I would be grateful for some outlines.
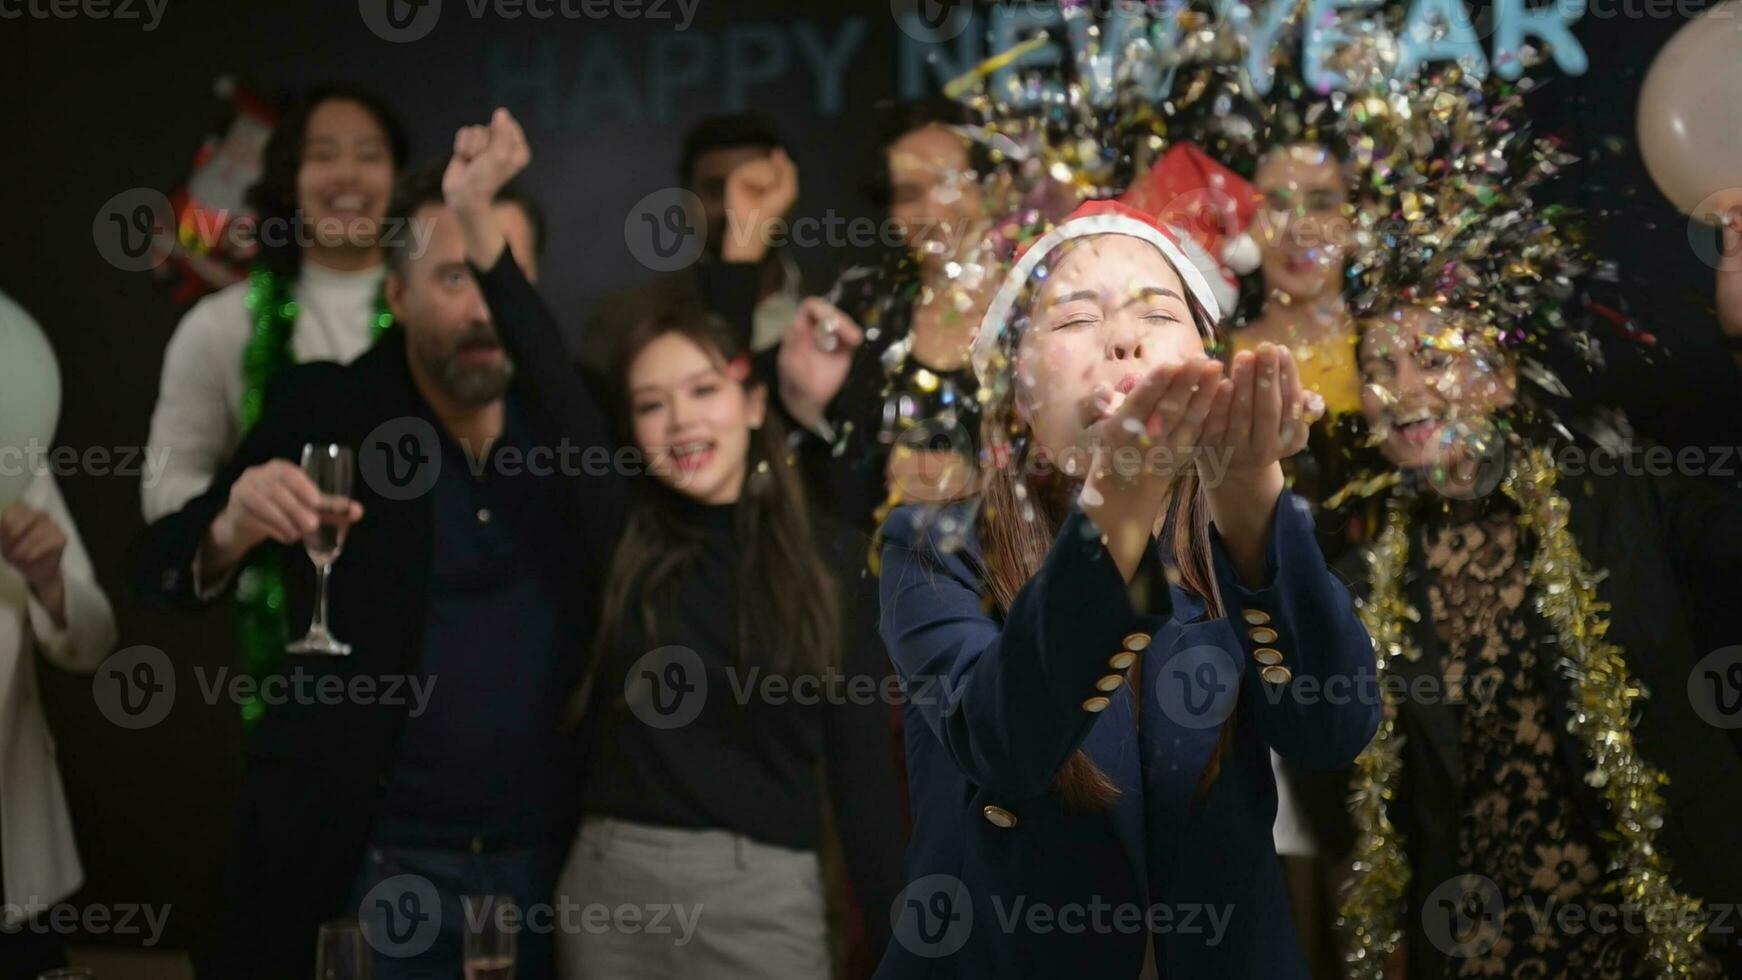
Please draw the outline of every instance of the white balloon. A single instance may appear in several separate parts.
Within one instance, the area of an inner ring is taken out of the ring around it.
[[[34,468],[50,445],[58,419],[61,391],[57,360],[46,338],[30,314],[4,294],[0,292],[0,510],[19,499],[35,476]]]
[[[1742,0],[1726,0],[1683,26],[1659,52],[1642,86],[1638,110],[1638,138],[1647,168],[1658,187],[1680,210],[1705,220],[1742,204]]]

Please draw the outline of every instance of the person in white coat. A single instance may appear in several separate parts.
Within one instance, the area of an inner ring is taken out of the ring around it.
[[[114,616],[52,475],[40,472],[27,486],[21,498],[0,510],[0,900],[0,961],[7,975],[35,976],[41,971],[65,964],[62,938],[48,927],[47,911],[79,889],[83,879],[70,814],[57,768],[55,744],[42,707],[38,684],[39,658],[62,670],[93,673],[115,644]]]

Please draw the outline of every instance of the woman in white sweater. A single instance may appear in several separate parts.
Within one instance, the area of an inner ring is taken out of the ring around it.
[[[407,151],[403,129],[384,104],[362,90],[332,84],[312,89],[284,118],[265,147],[262,177],[248,192],[255,212],[260,253],[248,279],[202,299],[186,314],[166,349],[158,398],[148,440],[153,450],[168,450],[161,478],[144,483],[141,502],[148,523],[175,511],[204,490],[252,422],[270,378],[285,365],[310,361],[348,362],[366,350],[387,320],[380,289],[384,276],[380,245],[384,235],[411,233],[383,225],[383,215]]]

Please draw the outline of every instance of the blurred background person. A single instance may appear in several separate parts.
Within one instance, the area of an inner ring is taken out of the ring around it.
[[[865,192],[902,244],[879,264],[847,269],[824,300],[806,301],[780,354],[781,404],[802,430],[800,457],[812,487],[840,519],[869,533],[892,504],[948,501],[970,491],[980,433],[979,389],[967,352],[999,278],[985,238],[991,229],[986,196],[992,164],[986,148],[961,131],[972,119],[960,103],[940,97],[879,107],[874,153],[865,181]]]
[[[260,416],[269,384],[287,367],[309,361],[349,362],[368,348],[392,320],[384,295],[383,234],[411,235],[412,228],[388,229],[383,222],[398,171],[406,162],[407,140],[400,122],[386,105],[364,89],[340,82],[314,86],[285,116],[264,147],[260,180],[247,190],[260,250],[248,278],[201,299],[182,319],[164,352],[162,375],[146,443],[167,460],[159,478],[142,484],[143,513],[148,524],[175,512],[203,492]],[[274,670],[291,635],[285,617],[284,569],[275,554],[261,554],[241,571],[235,595],[237,632],[244,670],[257,680]],[[268,707],[256,697],[241,705],[243,721],[253,725]]]
[[[1330,414],[1354,413],[1360,410],[1360,377],[1355,355],[1355,328],[1343,294],[1343,279],[1352,228],[1348,180],[1341,164],[1326,145],[1300,141],[1275,148],[1261,159],[1251,182],[1263,201],[1255,236],[1261,257],[1257,284],[1262,291],[1244,324],[1232,335],[1232,348],[1237,352],[1268,342],[1291,348],[1305,386],[1320,393]]]
[[[1699,583],[1742,576],[1742,503],[1695,479],[1612,472],[1588,464],[1579,480],[1557,473],[1561,457],[1590,462],[1592,443],[1564,444],[1522,404],[1517,356],[1440,300],[1392,305],[1360,320],[1363,411],[1384,459],[1403,479],[1385,494],[1385,542],[1370,555],[1352,551],[1338,564],[1370,603],[1369,628],[1389,655],[1381,666],[1414,690],[1440,694],[1396,698],[1396,745],[1374,744],[1402,762],[1394,779],[1363,792],[1357,824],[1365,839],[1407,859],[1407,895],[1388,895],[1385,883],[1356,872],[1361,912],[1401,898],[1403,941],[1393,955],[1394,976],[1664,976],[1651,950],[1690,931],[1674,910],[1682,898],[1706,903],[1708,916],[1734,906],[1741,881],[1732,816],[1742,804],[1742,758],[1731,739],[1684,697],[1702,654],[1686,600]],[[1482,901],[1484,913],[1462,956],[1433,939],[1430,903]],[[1653,910],[1612,929],[1544,929],[1534,917],[1551,906],[1621,913],[1631,907]],[[1742,966],[1733,931],[1714,927],[1707,950],[1734,976]],[[1485,445],[1456,435],[1470,430],[1510,432]],[[1650,785],[1661,801],[1633,797],[1631,785]],[[1620,830],[1620,819],[1643,826],[1644,842]],[[1487,883],[1445,890],[1466,875],[1484,876]],[[1617,898],[1623,880],[1649,890]],[[1628,793],[1626,816],[1615,810],[1616,793]],[[1648,707],[1632,703],[1640,691],[1652,692]],[[1364,849],[1368,869],[1384,861]]]
[[[38,673],[43,663],[65,671],[91,674],[114,647],[116,632],[112,611],[52,474],[39,468],[36,473],[6,473],[0,483],[0,973],[28,977],[65,964],[63,926],[51,926],[46,913],[82,887],[83,875],[71,817],[56,760],[56,749],[39,690]],[[16,358],[18,334],[39,332],[26,311],[0,293],[0,345]],[[0,412],[24,414],[16,399],[31,387],[8,380],[0,396]],[[8,453],[1,467],[33,466],[29,459]],[[21,485],[21,494],[12,500],[8,493]]]
[[[607,296],[597,302],[581,338],[579,355],[582,366],[598,380],[608,380],[619,341],[634,325],[672,310],[693,306],[705,296],[720,296],[726,288],[709,280],[732,272],[719,266],[748,266],[754,309],[748,340],[751,350],[762,351],[780,344],[804,293],[803,275],[784,236],[798,193],[798,169],[772,120],[757,112],[705,118],[685,134],[678,169],[682,186],[700,199],[706,238],[702,256],[693,264]]]
[[[201,975],[226,979],[309,975],[319,924],[341,916],[361,920],[375,951],[375,977],[457,976],[468,913],[463,896],[503,895],[523,909],[545,903],[575,816],[571,766],[559,728],[561,706],[581,667],[575,644],[593,627],[591,594],[602,575],[601,535],[621,522],[607,486],[590,495],[585,514],[571,509],[562,483],[529,462],[531,450],[560,444],[525,405],[483,297],[467,266],[458,227],[443,202],[439,172],[411,173],[398,187],[390,214],[428,229],[423,248],[400,242],[389,248],[386,293],[396,324],[352,364],[300,364],[279,378],[264,415],[205,492],[147,530],[135,573],[142,599],[159,607],[200,609],[235,587],[236,570],[255,552],[277,551],[285,557],[292,623],[309,623],[315,571],[303,543],[324,521],[348,527],[331,574],[330,633],[351,646],[347,656],[287,653],[277,675],[292,691],[337,682],[337,699],[288,695],[251,731],[234,829],[224,861],[218,945]],[[535,277],[541,220],[531,201],[506,189],[488,202],[517,261]],[[296,462],[308,444],[351,447],[358,465],[351,499],[336,507]],[[520,936],[518,976],[552,976],[548,932]],[[370,436],[394,425],[417,445],[414,458],[391,457],[373,479],[367,454],[405,453],[403,439]],[[419,917],[439,916],[440,930],[420,949],[408,944]],[[579,445],[604,444],[602,431]]]
[[[408,149],[403,127],[384,102],[357,86],[333,83],[314,87],[285,116],[265,146],[262,176],[246,195],[255,212],[260,252],[251,278],[202,299],[184,316],[167,348],[148,442],[170,450],[163,478],[142,488],[143,510],[148,523],[175,511],[204,490],[259,414],[267,385],[282,367],[310,360],[349,362],[369,346],[390,317],[383,300],[382,220]]]

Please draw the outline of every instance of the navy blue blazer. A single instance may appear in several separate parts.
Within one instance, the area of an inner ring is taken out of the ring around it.
[[[1042,568],[1001,617],[988,608],[970,509],[964,505],[930,513],[903,507],[886,524],[881,578],[882,632],[906,689],[906,743],[914,822],[905,887],[891,911],[896,933],[876,977],[1136,978],[1152,933],[1160,974],[1169,978],[1307,978],[1271,833],[1278,806],[1269,750],[1314,770],[1347,765],[1370,739],[1380,718],[1373,649],[1347,591],[1322,560],[1304,502],[1285,492],[1274,515],[1264,586],[1247,588],[1212,531],[1212,561],[1226,616],[1210,620],[1201,601],[1168,583],[1156,545],[1128,586],[1100,540],[1100,531],[1079,511],[1065,521]],[[1072,809],[1055,788],[1057,773],[1079,747],[1120,788],[1120,796],[1105,812]],[[1231,714],[1232,740],[1216,779],[1203,791],[1201,777]]]

